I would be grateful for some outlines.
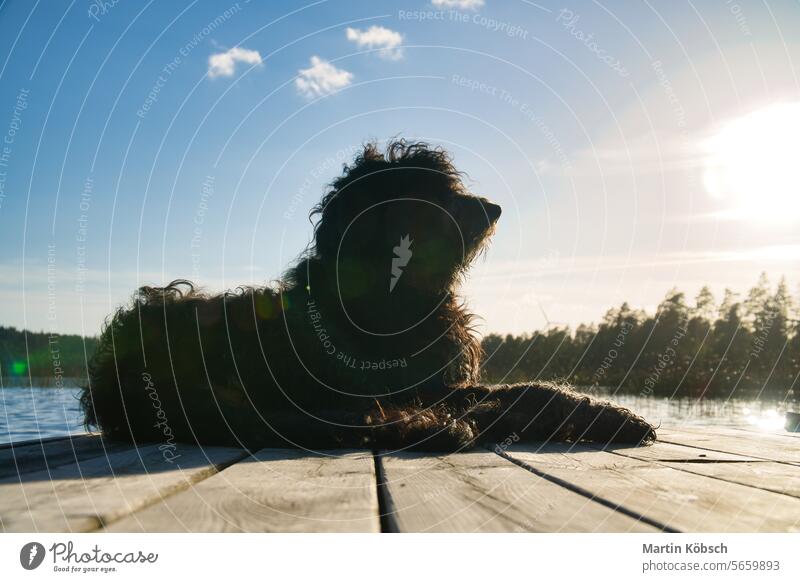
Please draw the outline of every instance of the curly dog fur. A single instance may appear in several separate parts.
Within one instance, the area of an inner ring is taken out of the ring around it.
[[[97,426],[109,437],[137,442],[176,441],[218,445],[263,446],[412,448],[434,450],[457,450],[481,443],[495,443],[513,435],[524,440],[540,440],[647,443],[655,439],[654,428],[629,410],[576,393],[568,387],[543,382],[492,386],[480,384],[481,349],[471,324],[473,319],[457,296],[458,285],[476,255],[483,251],[500,215],[500,207],[467,192],[447,153],[440,149],[401,140],[389,144],[383,153],[372,143],[343,172],[311,214],[317,218],[313,243],[280,283],[265,287],[244,287],[218,295],[205,294],[188,281],[177,280],[162,288],[143,287],[108,320],[90,367],[90,377],[81,399],[87,425]]]

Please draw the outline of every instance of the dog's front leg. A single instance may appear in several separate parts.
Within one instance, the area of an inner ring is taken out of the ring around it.
[[[465,415],[475,422],[481,442],[500,442],[509,438],[530,441],[588,441],[600,443],[624,443],[645,444],[654,441],[656,437],[655,429],[646,421],[625,408],[578,393],[570,388],[547,383],[522,383],[513,385],[479,386],[453,389],[454,404],[461,398]]]

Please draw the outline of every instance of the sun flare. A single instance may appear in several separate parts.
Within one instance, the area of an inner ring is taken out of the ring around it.
[[[706,189],[712,197],[719,200],[723,210],[717,214],[721,217],[766,223],[793,222],[800,220],[800,102],[771,105],[729,122],[702,144],[707,156],[703,179]]]

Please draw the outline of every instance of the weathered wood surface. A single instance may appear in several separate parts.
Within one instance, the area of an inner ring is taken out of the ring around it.
[[[371,452],[332,451],[326,454],[313,454],[298,450],[264,449],[252,457],[235,464],[198,484],[113,524],[105,529],[113,531],[175,531],[296,532],[305,531],[380,532],[379,508],[374,461]]]
[[[543,454],[530,447],[511,447],[508,456],[539,473],[558,480],[568,486],[576,487],[619,508],[652,519],[670,530],[698,532],[721,532],[800,531],[800,499],[760,489],[686,472],[661,464],[616,454],[583,445],[579,446],[553,445]]]
[[[776,431],[767,434],[769,434],[785,438],[800,438],[800,432],[791,432],[784,430]],[[755,427],[731,427],[730,430],[734,430],[738,432],[746,432],[750,434],[754,434],[754,433],[759,435],[764,434],[764,432]]]
[[[180,447],[180,457],[168,463],[156,444],[90,459],[44,471],[29,473],[0,480],[0,531],[90,531],[132,512],[142,508],[215,473],[220,466],[240,459],[245,454],[240,450],[209,447],[203,449],[187,446]]]
[[[180,457],[170,464],[156,445],[140,447],[102,441],[96,434],[36,441],[0,447],[0,531],[461,531],[554,532],[593,531],[800,531],[800,440],[792,434],[767,434],[732,428],[662,427],[659,442],[650,447],[607,447],[559,444],[515,445],[504,452],[481,450],[452,455],[358,451],[330,451],[315,454],[297,450],[265,449],[253,454],[238,449],[180,446]]]
[[[790,464],[761,460],[751,457],[706,450],[660,442],[651,447],[616,449],[610,452],[636,459],[654,461],[678,470],[750,486],[800,498],[800,467]]]
[[[493,531],[506,532],[542,532],[657,531],[653,526],[646,524],[533,474],[492,452],[478,451],[446,456],[437,456],[409,453],[390,454],[382,457],[384,484],[391,501],[389,516],[398,531],[475,532]]]
[[[800,447],[795,440],[778,435],[766,433],[759,434],[727,428],[700,429],[696,427],[686,428],[677,429],[671,428],[660,428],[659,433],[659,440],[699,448],[751,456],[760,459],[800,465]]]
[[[51,437],[46,437],[17,442],[8,442],[0,443],[0,451],[9,448],[17,446],[24,446],[34,444],[49,443],[47,442],[59,441],[77,436],[91,436],[93,433],[75,433],[75,434]]]
[[[106,441],[96,435],[83,434],[67,437],[28,442],[24,444],[10,444],[0,449],[0,479],[25,473],[50,469],[94,457],[102,456],[130,448],[127,444]]]

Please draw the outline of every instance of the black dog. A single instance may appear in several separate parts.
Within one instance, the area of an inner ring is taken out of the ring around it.
[[[220,445],[267,446],[408,448],[450,450],[508,439],[645,443],[656,439],[653,427],[626,409],[588,398],[565,387],[544,383],[489,386],[479,384],[481,348],[471,329],[472,317],[456,297],[459,281],[477,254],[482,251],[502,211],[499,206],[467,193],[447,154],[424,144],[396,141],[382,153],[370,144],[334,183],[311,215],[319,216],[312,246],[277,287],[245,288],[211,297],[198,291],[187,281],[176,281],[163,288],[144,287],[107,323],[90,366],[90,382],[81,397],[87,425],[95,425],[112,438],[144,442],[172,440]]]

